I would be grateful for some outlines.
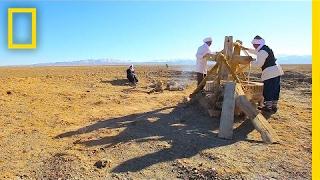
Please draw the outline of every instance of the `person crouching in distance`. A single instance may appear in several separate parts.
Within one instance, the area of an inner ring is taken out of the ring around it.
[[[254,49],[245,48],[243,49],[248,50],[249,53],[256,55],[256,59],[252,59],[254,60],[250,62],[252,66],[261,68],[262,72],[261,76],[261,80],[263,81],[264,86],[263,88],[264,106],[259,108],[263,111],[267,112],[276,113],[278,109],[278,103],[280,91],[280,78],[284,73],[281,67],[281,66],[276,63],[276,59],[272,50],[266,45],[265,44],[265,40],[259,36],[257,34],[251,42],[254,48]]]
[[[203,43],[205,43],[199,47],[196,54],[196,66],[197,80],[197,84],[198,86],[205,77],[206,77],[207,73],[207,62],[206,58],[203,58],[207,55],[212,54],[217,54],[211,52],[210,47],[212,44],[212,38],[210,37],[206,37],[208,38],[203,39]],[[204,84],[203,87],[199,88],[202,90],[204,88]]]
[[[128,69],[127,70],[127,78],[129,81],[131,83],[135,85],[138,81],[137,77],[135,73],[135,71],[133,65],[130,65]]]

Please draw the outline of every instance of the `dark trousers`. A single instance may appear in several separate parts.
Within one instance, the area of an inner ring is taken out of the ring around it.
[[[280,88],[280,76],[273,78],[263,81],[264,85],[263,89],[263,93],[264,101],[277,101],[279,100]]]
[[[197,85],[199,86],[201,82],[206,76],[206,74],[198,73],[197,71]],[[205,85],[203,85],[201,89],[202,90],[203,89]]]
[[[131,73],[132,74],[128,74],[127,77],[129,81],[129,82],[133,83],[137,83],[138,81],[138,80],[135,74]]]

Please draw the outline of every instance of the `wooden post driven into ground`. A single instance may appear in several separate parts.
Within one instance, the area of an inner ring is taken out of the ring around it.
[[[224,47],[223,53],[226,59],[231,59],[233,52],[233,37],[231,36],[225,36]],[[226,68],[226,64],[222,63],[221,66],[221,70],[219,72],[219,78],[220,76],[219,80],[228,80],[228,78],[229,72],[227,66]]]
[[[216,74],[216,81],[214,81],[213,95],[211,99],[212,102],[207,103],[203,103],[203,99],[201,100],[202,104],[213,104],[214,107],[219,96],[219,92],[223,92],[223,99],[220,119],[219,136],[220,138],[231,139],[233,138],[233,129],[235,109],[236,107],[245,114],[251,121],[256,129],[261,135],[263,141],[267,143],[272,143],[279,142],[279,138],[266,119],[256,108],[248,98],[251,97],[251,93],[246,94],[242,88],[244,86],[249,87],[249,83],[246,80],[243,70],[248,64],[252,58],[251,56],[241,56],[240,52],[242,48],[242,41],[237,41],[233,43],[233,36],[225,36],[224,49],[216,55],[207,55],[205,59],[216,61],[215,66],[209,71],[207,75],[190,96],[192,98],[203,88],[207,81],[209,79]],[[210,106],[205,106],[212,108],[207,110],[210,112],[215,112],[218,111]],[[260,87],[262,86],[251,82],[250,86],[254,86]],[[245,84],[241,84],[241,82],[246,82]],[[218,113],[210,113],[214,115]],[[232,78],[229,77],[230,74]]]
[[[234,112],[235,106],[235,83],[233,82],[229,82],[224,85],[224,97],[221,114],[220,121],[219,134],[217,135],[221,138],[230,139],[232,139],[233,135]],[[231,36],[227,36],[225,37],[224,46],[224,51],[223,51],[225,55],[224,58],[224,62],[221,69],[220,75],[222,80],[228,80],[229,78],[229,74],[232,70],[227,61],[232,58],[233,52],[233,37]],[[238,81],[238,79],[235,80]],[[238,77],[233,77],[236,78]]]
[[[224,85],[224,98],[220,120],[219,134],[218,135],[220,138],[231,139],[233,138],[233,126],[234,120],[235,100],[235,90],[236,84],[233,82],[229,82]]]

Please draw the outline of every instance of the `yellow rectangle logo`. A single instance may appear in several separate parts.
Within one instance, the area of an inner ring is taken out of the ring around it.
[[[9,8],[8,11],[8,48],[11,49],[35,49],[36,47],[36,8]],[[16,13],[31,13],[32,23],[31,28],[32,26],[32,31],[31,29],[32,35],[31,40],[31,44],[17,44],[13,42],[13,14]]]

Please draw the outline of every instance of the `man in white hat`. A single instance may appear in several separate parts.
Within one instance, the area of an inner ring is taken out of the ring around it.
[[[210,37],[208,37],[203,40],[204,44],[199,47],[196,54],[197,61],[196,62],[197,81],[198,86],[207,74],[207,60],[203,57],[209,54],[213,54],[209,48],[210,47],[212,43],[212,38]],[[200,88],[203,89],[203,88],[204,87]]]
[[[262,69],[261,80],[263,81],[264,85],[263,91],[264,101],[264,106],[262,109],[263,111],[270,112],[274,113],[277,112],[278,106],[277,108],[279,98],[280,90],[280,76],[284,74],[284,73],[281,67],[276,63],[276,59],[273,52],[269,47],[265,45],[265,40],[259,36],[255,36],[251,43],[255,49],[251,49],[245,48],[246,49],[251,53],[256,55],[257,56],[256,60],[254,59],[251,63],[253,66],[258,67]]]

